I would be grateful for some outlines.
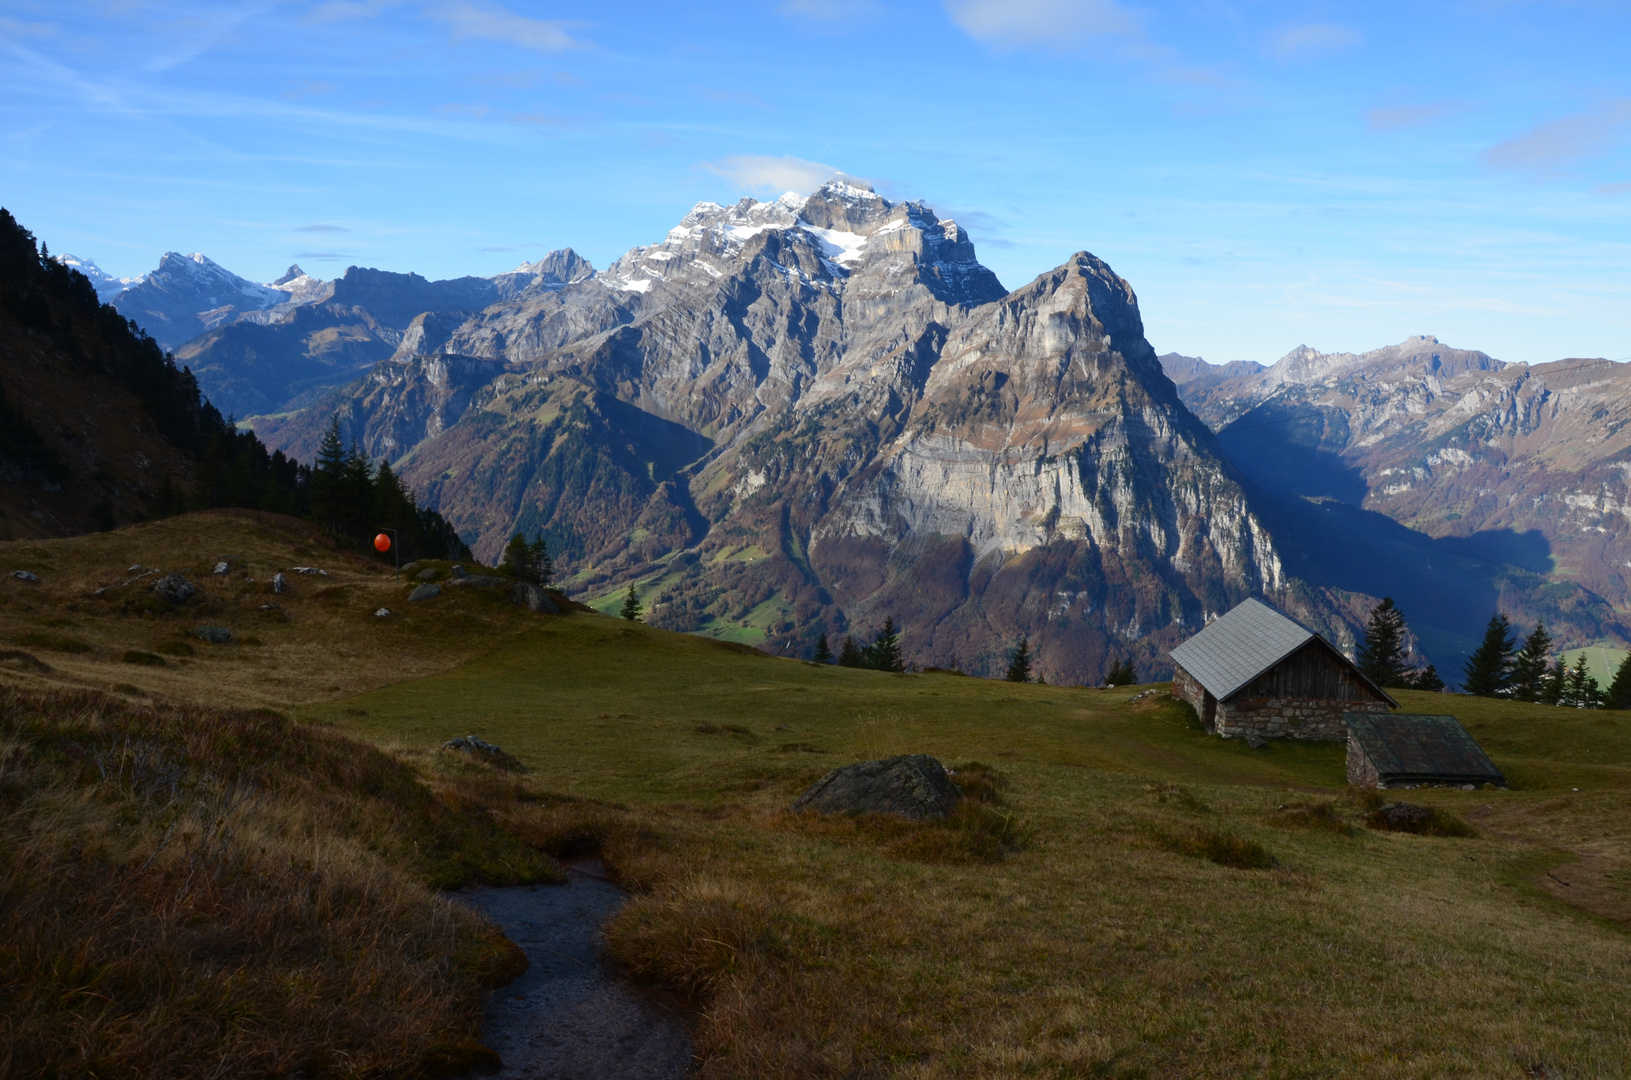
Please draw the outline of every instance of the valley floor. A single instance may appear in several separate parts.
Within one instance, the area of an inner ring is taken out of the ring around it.
[[[197,517],[99,537],[0,546],[9,562],[41,566],[42,592],[6,580],[0,614],[7,683],[93,685],[138,702],[217,697],[279,705],[315,731],[349,732],[420,772],[446,805],[463,807],[536,852],[595,849],[635,897],[607,928],[608,949],[631,973],[695,1001],[701,1076],[1600,1077],[1631,1075],[1631,1026],[1623,1006],[1631,981],[1631,716],[1402,692],[1406,710],[1457,713],[1512,781],[1512,791],[1408,793],[1470,823],[1472,838],[1386,834],[1362,827],[1365,802],[1345,788],[1342,746],[1273,744],[1261,751],[1208,737],[1163,687],[1086,690],[821,667],[596,615],[530,616],[493,595],[450,590],[396,622],[371,615],[380,602],[407,609],[388,572],[323,554],[349,577],[298,593],[285,621],[260,629],[260,604],[218,596],[218,620],[262,641],[145,667],[120,658],[183,637],[176,616],[103,612],[81,594],[186,538]],[[931,752],[959,771],[972,800],[943,826],[813,818],[787,810],[802,788],[840,763],[904,752]],[[464,766],[456,784],[430,750],[464,733],[496,742],[528,768],[520,780]],[[285,525],[234,518],[254,578],[291,542]],[[1190,853],[1262,850],[1267,867],[1241,870]],[[187,559],[212,562],[226,540],[213,532]],[[55,637],[90,646],[69,654],[36,643]],[[49,571],[84,585],[52,595]]]

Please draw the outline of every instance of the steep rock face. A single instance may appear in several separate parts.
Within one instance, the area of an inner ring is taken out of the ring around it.
[[[269,308],[288,299],[284,291],[239,277],[201,254],[183,255],[173,252],[164,254],[158,267],[136,283],[117,293],[110,301],[120,313],[135,321],[164,347],[172,349],[212,328],[233,321],[239,313]]]
[[[536,292],[550,292],[570,284],[585,280],[594,275],[592,264],[568,248],[551,252],[537,261],[522,264],[510,273],[497,275],[490,279],[495,286],[500,299],[509,300],[530,290]]]
[[[399,461],[402,473],[491,560],[514,529],[544,529],[578,592],[594,595],[636,579],[648,593],[653,622],[798,651],[821,633],[870,635],[888,614],[906,627],[904,645],[911,660],[994,670],[1020,634],[1029,634],[1049,678],[1093,679],[1124,656],[1152,674],[1164,668],[1164,648],[1243,596],[1263,591],[1342,638],[1331,603],[1285,576],[1275,548],[1218,454],[1214,436],[1187,412],[1144,338],[1133,291],[1102,262],[1084,253],[1011,295],[977,260],[966,232],[919,203],[893,203],[842,177],[807,197],[696,206],[660,243],[635,249],[593,278],[521,291],[448,330],[453,317],[424,317],[391,360],[320,406],[256,429],[279,446],[311,446],[335,409],[369,453]]]
[[[1431,337],[1417,337],[1365,354],[1322,354],[1303,346],[1269,368],[1197,371],[1180,381],[1180,394],[1217,431],[1224,446],[1243,470],[1293,512],[1313,506],[1347,536],[1380,536],[1361,527],[1366,512],[1402,525],[1385,543],[1409,546],[1428,562],[1438,559],[1437,579],[1408,588],[1425,600],[1470,609],[1457,633],[1466,641],[1497,604],[1522,620],[1545,619],[1570,646],[1609,638],[1625,641],[1631,621],[1631,583],[1624,553],[1631,549],[1631,486],[1631,366],[1578,359],[1534,366],[1502,363],[1479,351],[1450,348]],[[1454,577],[1471,566],[1485,579],[1483,588],[1452,588]],[[1280,529],[1319,544],[1319,527]],[[1182,376],[1192,365],[1173,363]],[[1434,589],[1450,589],[1437,602]]]

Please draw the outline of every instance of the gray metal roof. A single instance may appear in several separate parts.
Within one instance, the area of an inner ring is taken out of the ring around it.
[[[1313,632],[1255,599],[1247,599],[1171,650],[1171,657],[1197,680],[1217,700],[1222,701],[1315,637]]]
[[[1349,713],[1345,717],[1350,735],[1370,759],[1383,782],[1389,784],[1401,781],[1505,784],[1503,775],[1453,715]]]

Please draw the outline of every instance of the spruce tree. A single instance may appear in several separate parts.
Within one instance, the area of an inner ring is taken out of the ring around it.
[[[1436,671],[1435,665],[1429,663],[1424,669],[1410,676],[1408,686],[1413,689],[1436,692],[1441,692],[1445,690],[1445,684]]]
[[[1587,671],[1585,653],[1582,649],[1573,666],[1569,668],[1564,678],[1564,689],[1559,703],[1566,707],[1579,708],[1599,708],[1601,703],[1601,692],[1597,680]]]
[[[1512,695],[1515,700],[1532,702],[1541,701],[1549,671],[1549,655],[1553,640],[1542,623],[1538,621],[1514,659],[1511,672]]]
[[[1620,710],[1631,709],[1631,653],[1628,653],[1617,668],[1615,675],[1605,695],[1604,708]]]
[[[1359,653],[1357,665],[1361,672],[1375,684],[1382,687],[1396,687],[1405,685],[1407,652],[1405,646],[1406,630],[1404,620],[1391,597],[1385,597],[1370,613],[1364,644]]]
[[[1551,667],[1542,685],[1539,701],[1546,704],[1554,705],[1560,705],[1566,688],[1567,678],[1567,669],[1561,657]]]
[[[622,618],[629,621],[638,621],[642,613],[642,607],[633,584],[629,584],[620,612]]]
[[[1478,696],[1504,696],[1510,682],[1510,674],[1515,644],[1509,622],[1504,614],[1497,612],[1489,622],[1482,642],[1465,664],[1463,691]]]
[[[330,531],[338,531],[341,493],[341,479],[347,457],[342,437],[338,414],[334,413],[320,443],[310,479],[311,505],[319,524]]]
[[[864,666],[864,659],[862,653],[851,636],[846,636],[844,643],[840,651],[837,662],[838,666],[857,668]]]
[[[904,664],[899,642],[899,634],[894,625],[892,616],[887,616],[883,627],[875,641],[867,649],[869,666],[877,670],[892,672],[904,672]]]
[[[1137,680],[1136,668],[1130,660],[1123,660],[1114,665],[1106,676],[1106,686],[1113,686],[1136,685]]]
[[[1018,644],[1011,653],[1006,676],[1006,681],[1021,683],[1029,682],[1031,678],[1031,654],[1028,643],[1028,636],[1022,636]]]
[[[529,582],[535,580],[536,573],[531,546],[522,532],[515,532],[509,540],[502,554],[499,566],[503,570],[513,576]]]
[[[814,663],[823,664],[832,664],[834,658],[824,631],[819,638],[812,658]]]
[[[529,553],[533,574],[533,581],[540,586],[548,586],[552,580],[554,572],[553,560],[542,532],[538,531],[529,547]]]

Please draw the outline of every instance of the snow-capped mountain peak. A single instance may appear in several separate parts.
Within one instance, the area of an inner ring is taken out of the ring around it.
[[[136,278],[116,278],[102,270],[94,261],[69,254],[56,256],[58,262],[79,271],[90,280],[100,301],[104,303],[108,302],[121,291],[140,280]]]

